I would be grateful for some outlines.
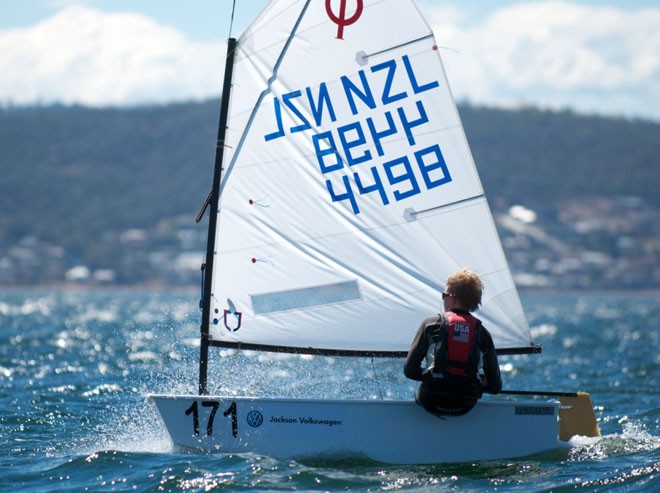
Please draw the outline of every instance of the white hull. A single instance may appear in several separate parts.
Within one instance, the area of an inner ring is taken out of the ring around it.
[[[558,439],[558,419],[559,401],[482,401],[466,416],[439,418],[431,415],[411,401],[373,401],[285,399],[207,396],[179,396],[153,395],[148,398],[155,404],[175,446],[222,453],[256,453],[278,458],[329,457],[364,457],[384,463],[415,464],[476,461],[520,457],[557,448],[562,443]]]

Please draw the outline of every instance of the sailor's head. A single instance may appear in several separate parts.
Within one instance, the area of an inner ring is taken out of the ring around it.
[[[446,277],[445,288],[442,297],[446,308],[462,308],[471,312],[476,310],[480,307],[483,290],[483,284],[479,276],[474,272],[466,268],[464,268]]]

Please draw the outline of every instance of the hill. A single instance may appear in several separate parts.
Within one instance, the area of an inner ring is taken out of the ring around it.
[[[211,185],[219,101],[126,109],[93,109],[82,107],[45,107],[0,110],[0,282],[53,282],[75,264],[113,272],[115,282],[131,283],[154,277],[159,263],[153,259],[153,251],[167,251],[173,260],[180,251],[197,251],[203,247],[204,227],[194,225],[194,218]],[[642,208],[657,211],[660,201],[657,191],[660,156],[660,123],[578,115],[570,112],[551,112],[530,108],[513,111],[461,105],[459,109],[487,195],[496,212],[506,214],[510,206],[520,204],[535,211],[549,229],[569,207],[604,198],[635,197]],[[17,251],[31,260],[16,263]]]
[[[660,175],[660,124],[656,123],[579,115],[568,111],[558,113],[533,109],[512,111],[477,108],[462,105],[460,112],[486,192],[491,197],[500,196],[514,202],[528,205],[535,209],[541,209],[546,205],[555,206],[562,201],[590,197],[626,195],[639,197],[656,206],[660,205],[657,186]]]

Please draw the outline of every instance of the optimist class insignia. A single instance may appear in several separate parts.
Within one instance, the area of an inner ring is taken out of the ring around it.
[[[226,329],[233,332],[237,331],[241,327],[242,317],[242,312],[234,312],[230,310],[225,309],[223,318],[224,320],[224,325]]]
[[[325,4],[326,12],[331,21],[339,26],[338,27],[336,39],[343,39],[343,35],[344,27],[355,23],[361,16],[363,9],[363,0],[355,0],[355,11],[352,16],[346,18],[346,12],[347,0],[340,0],[339,11],[338,15],[333,12],[332,7],[332,0],[326,0]]]

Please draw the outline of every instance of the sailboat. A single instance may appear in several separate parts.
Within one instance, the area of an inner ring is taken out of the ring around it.
[[[212,190],[199,217],[209,210],[208,245],[204,264],[198,393],[194,395],[150,395],[175,446],[222,453],[257,453],[279,458],[356,456],[386,463],[442,463],[519,457],[554,449],[576,434],[596,435],[598,431],[588,394],[550,393],[547,400],[483,399],[466,416],[438,419],[413,402],[414,381],[409,400],[311,399],[208,394],[209,351],[215,347],[357,358],[405,358],[420,321],[441,307],[442,278],[466,265],[481,275],[486,290],[478,316],[492,334],[498,354],[538,353],[542,349],[533,340],[471,153],[431,29],[412,0],[272,0],[239,38],[229,38]]]

